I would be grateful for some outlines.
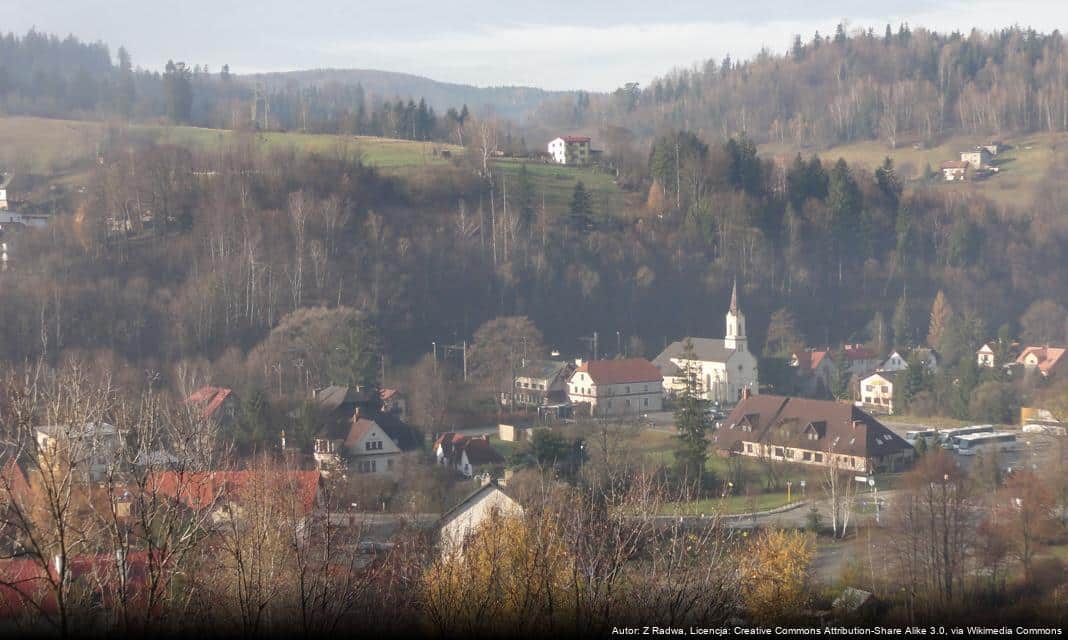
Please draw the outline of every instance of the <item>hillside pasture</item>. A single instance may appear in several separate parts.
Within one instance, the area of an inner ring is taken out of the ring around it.
[[[1031,202],[1052,163],[1062,160],[1068,155],[1068,133],[1041,133],[1037,134],[999,138],[1009,146],[993,160],[992,165],[999,168],[999,172],[984,179],[963,183],[945,183],[938,177],[936,187],[947,192],[978,193],[1003,206],[1021,206]],[[860,166],[872,171],[883,163],[886,156],[892,159],[901,177],[910,182],[918,181],[927,165],[937,172],[942,162],[949,160],[959,160],[959,153],[987,141],[983,137],[955,136],[936,146],[928,147],[918,144],[904,143],[892,150],[885,142],[868,140],[827,148],[801,148],[788,144],[766,144],[759,147],[760,155],[772,157],[778,163],[788,166],[799,151],[804,158],[816,153],[827,168],[841,157],[852,166]]]

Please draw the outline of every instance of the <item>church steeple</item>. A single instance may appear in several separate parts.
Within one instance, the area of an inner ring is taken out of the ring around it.
[[[729,349],[734,349],[742,351],[747,351],[747,342],[745,328],[745,316],[741,311],[738,301],[737,282],[735,277],[732,289],[731,299],[729,309],[726,315],[726,333],[724,341],[724,346]]]

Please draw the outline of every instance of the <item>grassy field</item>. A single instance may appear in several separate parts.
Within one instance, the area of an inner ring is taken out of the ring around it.
[[[228,145],[248,142],[265,151],[287,148],[327,153],[335,151],[358,152],[365,163],[384,169],[389,169],[446,163],[440,151],[447,150],[454,155],[463,151],[455,145],[360,136],[268,132],[262,133],[229,131],[194,127],[138,124],[129,126],[129,133],[148,137],[163,143],[210,150]],[[95,121],[78,121],[23,117],[1,117],[0,121],[1,163],[13,166],[14,170],[42,174],[54,174],[81,161],[92,158],[108,134],[109,124]]]
[[[533,187],[535,208],[541,207],[543,200],[548,211],[558,213],[568,211],[576,183],[581,181],[586,189],[592,196],[594,209],[597,214],[605,214],[615,217],[625,207],[624,192],[615,184],[612,176],[593,167],[568,167],[538,162],[526,161],[527,170]],[[494,167],[507,181],[509,192],[513,190],[518,182],[518,174],[524,161],[513,159],[501,159],[494,162]]]
[[[1051,162],[1064,157],[1068,151],[1068,133],[1043,133],[1002,139],[1011,147],[996,158],[995,165],[999,167],[1000,172],[986,179],[967,183],[940,183],[937,188],[950,192],[977,192],[1002,205],[1026,205],[1034,195]],[[870,140],[822,149],[807,148],[800,150],[804,158],[816,152],[827,167],[842,157],[852,165],[864,166],[873,171],[887,156],[892,158],[901,176],[909,180],[919,179],[927,163],[937,172],[942,161],[959,159],[959,153],[985,141],[984,138],[955,136],[935,147],[925,148],[906,143],[892,150],[883,142]],[[759,147],[760,154],[775,158],[779,162],[791,163],[799,149],[793,145],[766,144]]]
[[[730,515],[748,513],[770,510],[786,505],[788,501],[786,492],[754,494],[750,496],[740,495],[719,499],[707,499],[678,503],[665,503],[660,510],[661,515],[691,515],[695,516],[716,514],[723,515]],[[799,495],[795,494],[791,497],[792,502],[800,499]]]

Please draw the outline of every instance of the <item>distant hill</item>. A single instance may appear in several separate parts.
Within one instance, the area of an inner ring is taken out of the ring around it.
[[[270,87],[277,88],[292,80],[304,85],[322,86],[333,83],[344,85],[361,85],[368,94],[387,99],[398,97],[418,99],[422,97],[436,110],[443,111],[450,107],[460,108],[465,103],[472,112],[477,113],[488,107],[504,118],[521,120],[545,100],[563,97],[572,92],[550,91],[536,88],[512,86],[502,87],[480,87],[436,81],[425,77],[403,73],[364,69],[317,69],[300,71],[257,74],[243,77],[267,82]]]

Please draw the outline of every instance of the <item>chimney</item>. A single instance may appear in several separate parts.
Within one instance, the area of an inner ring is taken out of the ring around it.
[[[583,364],[583,359],[581,358],[577,358],[576,357],[575,362],[576,367],[581,367]]]
[[[354,422],[359,420],[361,415],[360,410],[361,409],[357,406],[354,411],[353,417],[352,419]]]
[[[748,385],[743,388],[742,393],[742,400],[749,400],[752,396],[751,388]]]

